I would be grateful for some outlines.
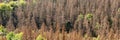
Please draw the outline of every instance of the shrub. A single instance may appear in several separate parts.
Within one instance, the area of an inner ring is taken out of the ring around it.
[[[78,21],[84,18],[83,14],[79,14],[81,15],[78,15],[77,20]]]
[[[22,32],[18,34],[15,34],[15,38],[14,36],[13,40],[22,40],[22,38],[23,32]]]
[[[85,40],[89,37],[88,34],[84,34],[83,40],[84,39]]]
[[[98,35],[97,37],[93,37],[93,40],[100,40],[100,36]]]
[[[1,24],[0,27],[0,33],[1,35],[5,35],[7,31],[6,30]]]
[[[90,13],[85,16],[85,17],[87,20],[91,20],[93,16],[94,15]]]
[[[6,35],[7,40],[13,40],[14,36],[15,36],[14,32],[11,32]]]
[[[98,23],[96,23],[95,28],[97,31],[100,27],[100,24]]]
[[[23,33],[22,32],[17,34],[13,33],[15,32],[11,32],[6,35],[7,40],[22,40],[22,37]]]
[[[47,40],[43,37],[42,36],[42,35],[40,35],[35,39],[38,40]]]

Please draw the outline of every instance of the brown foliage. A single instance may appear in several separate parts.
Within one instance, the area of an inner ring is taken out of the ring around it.
[[[48,40],[92,40],[92,37],[96,37],[96,36],[100,35],[100,40],[120,40],[120,39],[118,39],[120,35],[120,12],[118,10],[120,7],[120,0],[36,0],[36,2],[34,3],[30,0],[31,1],[27,1],[27,5],[22,7],[18,7],[16,10],[16,13],[15,13],[17,17],[18,24],[16,24],[17,26],[16,30],[19,31],[19,30],[25,33],[23,37],[23,40],[35,40],[36,37],[40,34],[41,34]],[[87,14],[91,13],[93,14],[92,20],[88,20],[85,18],[81,19],[83,20],[76,21],[78,16],[78,15],[83,14],[84,18],[86,14]],[[64,30],[66,30],[66,23],[69,22],[70,22],[73,28],[69,30],[72,30],[68,33]],[[9,28],[10,27],[14,27],[13,24],[13,20],[9,19],[9,21],[7,25],[5,25]],[[99,29],[97,30],[95,29],[96,25],[97,22],[99,25]],[[84,36],[84,35],[88,35],[86,39]]]

